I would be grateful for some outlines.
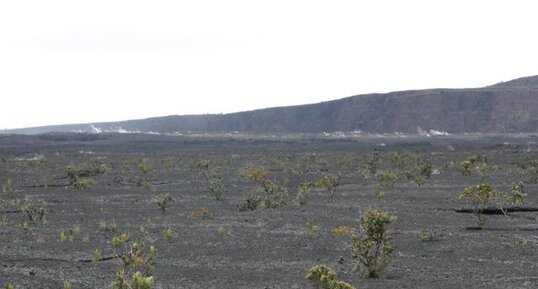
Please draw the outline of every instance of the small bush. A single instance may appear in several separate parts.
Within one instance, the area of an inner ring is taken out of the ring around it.
[[[173,237],[173,230],[172,232],[171,228],[167,228],[163,233],[163,238],[164,236],[165,240],[170,241],[168,242],[172,241]]]
[[[308,195],[313,184],[307,181],[305,181],[300,184],[299,184],[297,189],[298,191],[293,203],[298,206],[306,205],[308,201]]]
[[[326,189],[326,190],[330,197],[330,202],[333,202],[336,192],[336,188],[339,184],[340,178],[340,176],[332,174],[326,173],[324,174],[323,174],[321,180],[320,178],[316,184],[317,187]]]
[[[92,253],[92,257],[91,258],[92,262],[97,262],[101,260],[102,256],[102,254],[100,250],[99,249],[95,249]]]
[[[45,220],[45,214],[47,210],[47,203],[43,202],[39,205],[34,205],[34,203],[29,199],[25,198],[23,199],[15,199],[15,206],[20,210],[27,215],[29,221],[36,222],[34,221],[39,221],[44,222]]]
[[[309,281],[314,283],[319,289],[356,289],[352,285],[346,282],[337,279],[337,273],[329,267],[325,265],[315,265],[309,269],[305,278]]]
[[[317,237],[319,232],[319,225],[314,222],[314,220],[310,219],[309,219],[306,224],[307,230],[310,236],[315,237]]]
[[[133,239],[128,233],[124,233],[119,236],[112,239],[112,242],[117,259],[121,260],[122,267],[116,271],[115,279],[112,283],[112,289],[149,289],[153,288],[154,282],[153,273],[154,275],[155,262],[157,251],[156,247],[146,245],[149,239],[147,234],[143,240],[137,239]]]
[[[335,237],[346,236],[352,233],[353,230],[347,227],[347,226],[342,225],[333,229],[331,232],[332,237]]]
[[[207,218],[212,219],[214,218],[214,214],[210,212],[209,208],[203,207],[205,208],[200,208],[193,211],[188,214],[191,219],[199,219],[204,217]]]
[[[393,248],[387,235],[388,226],[398,220],[394,216],[379,210],[369,210],[361,215],[360,222],[359,220],[361,232],[354,235],[352,239],[352,258],[356,261],[355,272],[363,271],[366,278],[379,278],[381,272],[389,263]]]
[[[494,189],[493,186],[487,183],[482,183],[476,186],[470,186],[464,189],[460,194],[458,198],[461,201],[465,202],[470,205],[473,211],[473,215],[477,218],[477,224],[479,228],[484,228],[486,224],[486,220],[482,213],[485,208],[495,200],[498,194]]]
[[[519,181],[516,185],[516,183],[512,183],[511,188],[511,193],[507,194],[505,198],[505,199],[508,204],[515,205],[522,205],[527,203],[526,198],[527,194],[524,188],[523,182]]]
[[[265,196],[259,196],[251,197],[251,200],[249,201],[256,200],[257,202],[255,206],[257,208],[276,208],[283,205],[286,205],[287,203],[286,199],[288,198],[289,194],[288,190],[282,186],[270,180],[268,176],[268,172],[264,169],[253,165],[249,165],[247,169],[247,174],[250,180],[256,183],[259,187],[259,191],[263,192]],[[246,205],[251,205],[249,204],[241,204],[240,209]]]
[[[257,209],[260,201],[258,196],[253,196],[249,194],[243,200],[238,206],[238,207],[240,211],[244,211],[251,210],[252,211]]]
[[[174,202],[174,199],[170,193],[167,193],[159,197],[155,200],[155,202],[158,206],[160,210],[164,213],[165,213],[169,205],[169,203]]]

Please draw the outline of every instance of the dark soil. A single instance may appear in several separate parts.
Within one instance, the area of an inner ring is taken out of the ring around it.
[[[472,155],[485,154],[492,169],[486,180],[499,190],[508,191],[512,182],[524,181],[528,203],[519,207],[532,208],[538,204],[538,185],[529,182],[522,164],[537,159],[537,138],[533,136],[462,136],[425,138],[367,137],[352,139],[318,139],[295,137],[184,137],[137,135],[110,135],[88,136],[58,135],[54,136],[0,136],[0,154],[7,162],[0,167],[0,185],[7,186],[8,175],[12,178],[12,192],[0,195],[9,204],[0,210],[0,220],[5,217],[8,223],[0,226],[0,289],[11,282],[18,288],[63,288],[63,280],[69,280],[75,288],[109,288],[120,262],[115,256],[111,240],[123,232],[137,233],[142,229],[150,231],[152,243],[158,250],[155,272],[156,288],[314,288],[303,279],[311,265],[325,263],[337,271],[340,278],[360,288],[538,288],[538,212],[517,210],[504,215],[488,214],[486,227],[481,230],[469,230],[477,224],[473,214],[455,212],[469,207],[456,198],[466,186],[479,184],[480,176],[462,177],[458,164]],[[390,227],[390,235],[395,248],[391,262],[379,279],[365,279],[354,273],[348,237],[332,237],[331,230],[340,225],[357,228],[360,214],[370,208],[382,209],[397,217],[399,221]],[[277,208],[241,211],[237,208],[247,194],[256,194],[257,186],[246,178],[247,164],[255,164],[268,170],[271,179],[289,189],[291,195],[288,204]],[[421,187],[407,180],[400,169],[391,162],[391,152],[413,155],[431,160],[434,173]],[[373,195],[378,183],[363,178],[358,171],[375,152],[380,156],[378,171],[391,170],[397,172],[398,178],[394,187],[385,189],[387,195],[379,200]],[[290,204],[299,183],[306,180],[314,183],[324,173],[341,174],[334,203],[323,189],[311,189],[307,205],[301,206]],[[210,167],[224,178],[225,194],[220,202],[211,196],[202,176],[194,167],[198,160],[211,160]],[[30,199],[35,205],[45,201],[48,205],[44,223],[31,221],[9,201],[13,196]],[[75,167],[84,179],[92,179],[95,183],[79,189],[69,186],[66,171],[68,165]],[[163,214],[155,203],[156,198],[170,192],[175,200]],[[60,241],[60,232],[73,233],[73,225],[79,226],[81,232],[71,241]],[[141,161],[154,169],[145,174],[137,167]],[[104,229],[101,223],[110,224],[113,219],[117,224],[115,231]],[[209,214],[197,217],[191,212],[206,207]],[[172,229],[173,237],[169,242],[162,236],[166,228]],[[94,249],[102,251],[102,259],[91,262]],[[319,232],[310,231],[306,223],[319,225]],[[421,241],[421,235],[433,235],[431,241]],[[25,222],[29,225],[27,229],[19,227]]]

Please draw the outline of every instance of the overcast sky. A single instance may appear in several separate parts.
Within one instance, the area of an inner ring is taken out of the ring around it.
[[[454,88],[483,86],[519,77],[538,74],[537,1],[431,1],[398,0],[394,1],[291,1],[220,0],[166,1],[138,1],[19,0],[0,2],[0,129],[55,124],[121,120],[178,114],[224,113],[268,107],[320,102],[365,93],[441,87]]]

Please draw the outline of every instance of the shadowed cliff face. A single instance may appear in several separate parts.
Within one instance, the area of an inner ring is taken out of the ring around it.
[[[360,95],[322,103],[287,107],[272,108],[231,114],[213,115],[170,116],[118,122],[44,127],[4,131],[4,133],[40,133],[54,131],[74,131],[117,130],[170,133],[175,132],[230,132],[234,131],[254,133],[312,133],[342,131],[361,131],[367,133],[415,133],[419,130],[437,130],[452,133],[477,132],[492,133],[538,132],[538,75],[514,80],[497,84],[489,87],[473,89],[439,89],[408,91],[377,94]]]

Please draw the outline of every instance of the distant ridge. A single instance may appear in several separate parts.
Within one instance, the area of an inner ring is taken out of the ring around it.
[[[528,87],[538,87],[538,76],[531,76],[527,77],[524,77],[516,79],[509,81],[499,83],[494,85],[494,87],[519,87],[523,86]]]
[[[461,89],[435,89],[403,91],[380,94],[364,94],[320,103],[294,106],[271,108],[227,114],[168,116],[126,121],[36,127],[0,131],[3,134],[37,134],[51,132],[100,132],[104,131],[174,133],[212,133],[233,132],[256,133],[315,133],[340,131],[345,132],[360,131],[366,133],[403,133],[414,134],[420,131],[432,130],[451,133],[531,133],[538,132],[538,76],[531,76],[500,83],[483,88]]]

